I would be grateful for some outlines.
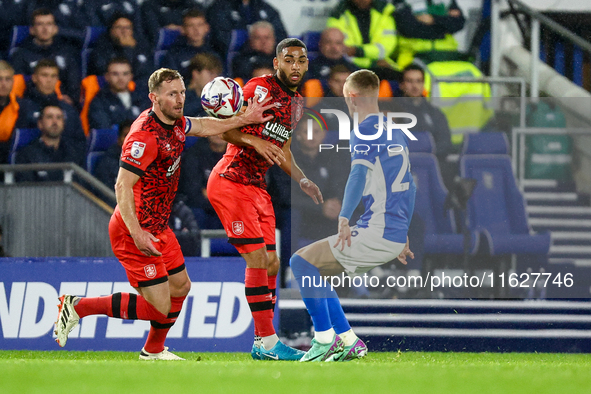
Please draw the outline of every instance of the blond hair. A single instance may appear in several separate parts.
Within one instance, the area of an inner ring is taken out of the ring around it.
[[[152,73],[148,81],[148,86],[150,94],[151,93],[155,92],[159,89],[163,82],[170,82],[177,79],[183,80],[182,76],[178,71],[167,68],[160,68]]]

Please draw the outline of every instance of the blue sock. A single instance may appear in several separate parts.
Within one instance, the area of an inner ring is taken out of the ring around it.
[[[295,254],[290,258],[290,265],[293,273],[298,283],[303,300],[312,319],[316,331],[324,331],[329,330],[332,326],[326,297],[328,289],[321,276],[318,269],[299,255]]]
[[[346,318],[338,297],[335,290],[329,287],[328,290],[327,304],[330,318],[331,322],[334,327],[336,333],[339,334],[350,330],[351,326]]]

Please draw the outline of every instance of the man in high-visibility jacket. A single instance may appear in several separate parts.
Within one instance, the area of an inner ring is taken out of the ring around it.
[[[8,161],[8,157],[10,146],[10,141],[14,127],[18,118],[19,106],[15,93],[12,91],[14,83],[14,68],[7,62],[0,59],[0,164],[6,164]]]
[[[351,57],[354,64],[360,68],[372,69],[383,79],[396,79],[400,75],[395,71],[399,68],[390,57],[394,52],[397,40],[396,33],[396,27],[393,16],[394,6],[383,0],[342,0],[333,11],[327,22],[327,27],[334,27],[342,31],[345,36],[345,43],[347,55]]]

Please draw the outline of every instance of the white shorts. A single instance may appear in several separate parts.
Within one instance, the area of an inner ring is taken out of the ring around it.
[[[399,243],[387,240],[381,237],[383,230],[377,230],[369,228],[360,228],[356,226],[351,228],[351,247],[345,246],[341,252],[342,244],[335,248],[333,245],[337,242],[338,236],[334,235],[327,238],[331,250],[334,257],[344,268],[349,274],[358,275],[365,273],[373,268],[391,261],[397,257],[405,247],[405,243]]]

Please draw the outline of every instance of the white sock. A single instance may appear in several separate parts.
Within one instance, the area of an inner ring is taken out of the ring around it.
[[[326,344],[330,343],[334,340],[335,332],[333,328],[328,329],[330,330],[322,331],[316,331],[313,337],[317,340],[316,341],[322,344]]]
[[[263,337],[262,338],[263,348],[264,346],[265,350],[269,350],[273,348],[277,343],[279,340],[277,334],[274,334],[269,336]]]
[[[346,347],[347,346],[351,346],[356,342],[358,338],[352,329],[348,330],[348,331],[338,334],[341,339],[342,339]]]

